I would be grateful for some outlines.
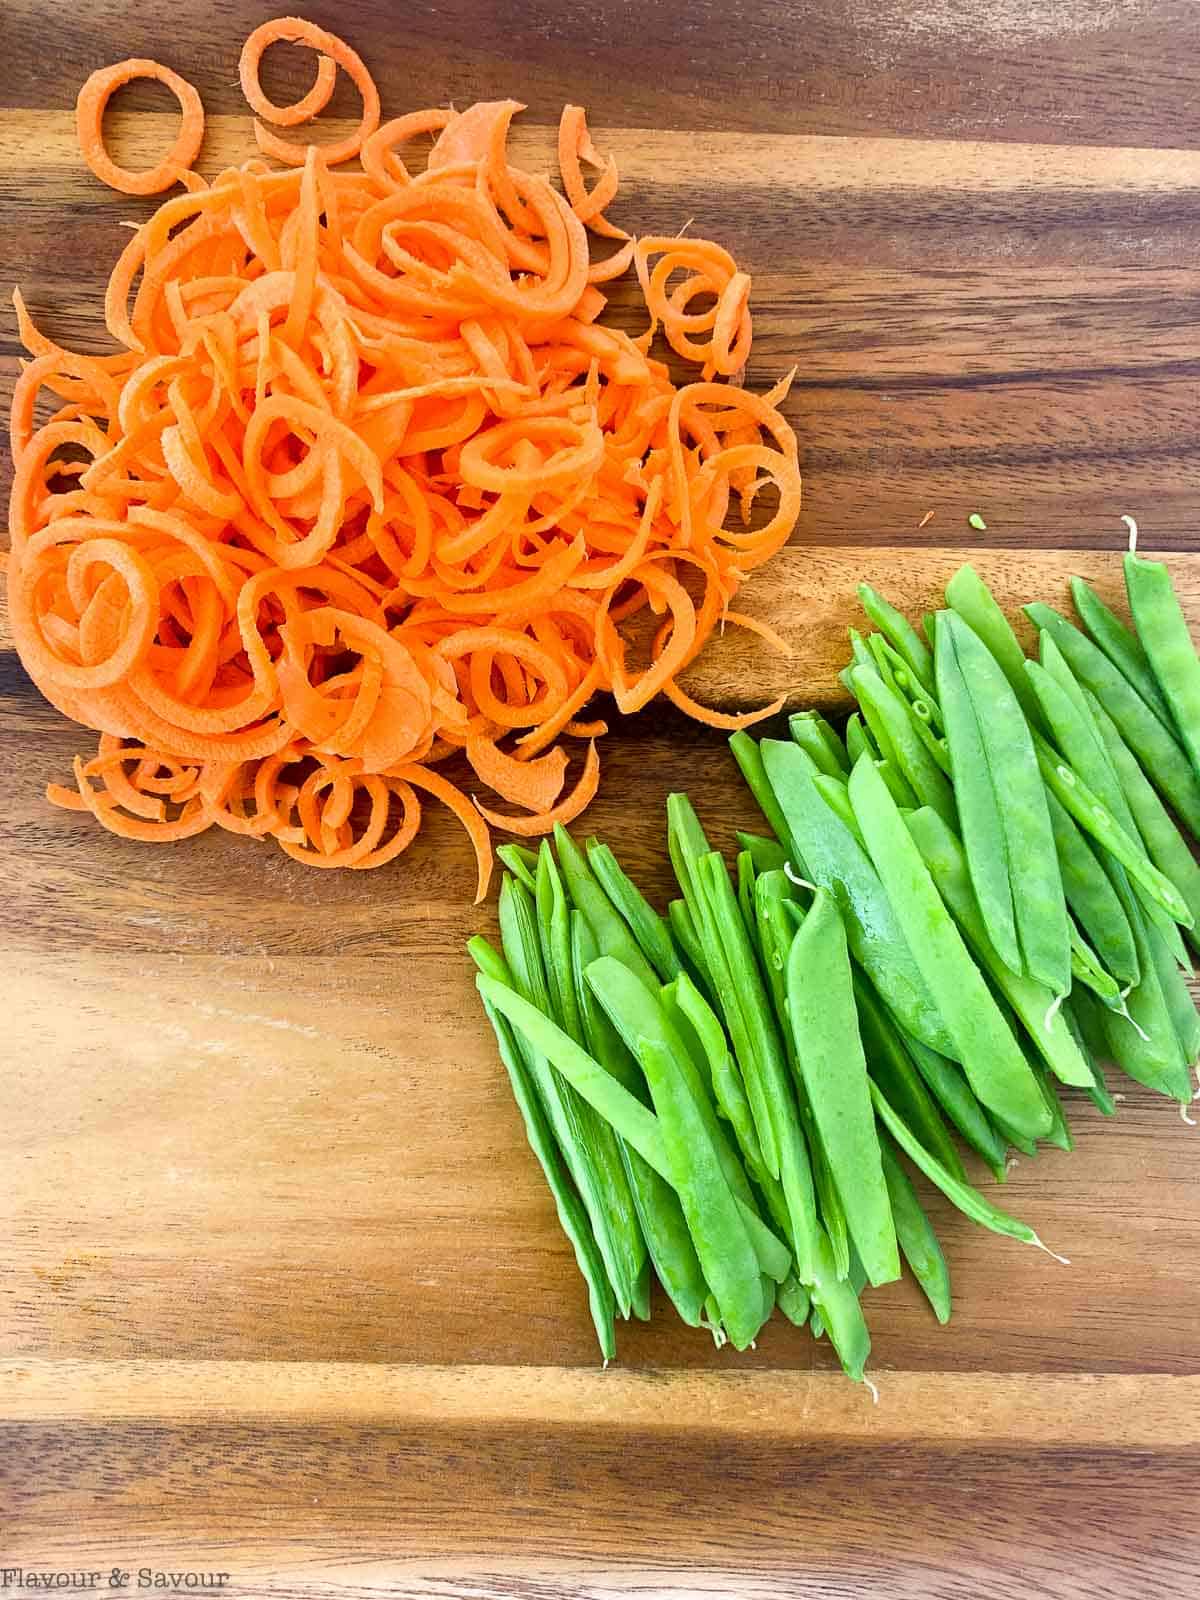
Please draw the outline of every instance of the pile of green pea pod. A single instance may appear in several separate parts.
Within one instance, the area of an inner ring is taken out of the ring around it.
[[[947,585],[947,607],[917,629],[871,589],[860,592],[877,634],[851,637],[853,659],[842,678],[859,705],[842,736],[817,712],[792,716],[787,741],[734,734],[730,747],[774,834],[742,834],[733,876],[684,794],[668,799],[668,847],[680,893],[661,917],[598,840],[581,849],[562,827],[538,850],[501,846],[500,952],[480,936],[470,941],[480,992],[527,1129],[585,1280],[602,1356],[614,1357],[616,1317],[648,1317],[652,1274],[686,1322],[744,1349],[774,1311],[829,1338],[847,1374],[862,1381],[870,1346],[860,1293],[899,1277],[903,1258],[942,1323],[950,1316],[949,1269],[905,1163],[910,1161],[966,1215],[992,1230],[1041,1247],[1032,1229],[996,1208],[968,1180],[956,1138],[1003,1180],[1009,1146],[1034,1155],[1039,1139],[1072,1148],[1058,1084],[1083,1090],[1111,1116],[1103,1062],[1187,1104],[1200,1027],[1183,975],[1200,918],[1200,870],[1171,812],[1200,832],[1200,667],[1166,568],[1130,554],[1125,567],[1135,631],[1129,631],[1080,579],[1072,587],[1085,632],[1044,605],[1025,608],[1039,630],[1039,660],[1029,661],[994,598],[969,566]]]

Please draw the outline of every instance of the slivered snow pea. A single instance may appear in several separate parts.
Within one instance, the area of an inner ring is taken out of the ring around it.
[[[1184,899],[1171,881],[1155,867],[1142,846],[1140,838],[1135,839],[1122,827],[1094,793],[1046,741],[1034,735],[1040,766],[1047,786],[1077,823],[1122,866],[1131,878],[1144,887],[1174,920],[1189,928],[1193,925],[1191,914]]]
[[[625,872],[611,849],[596,839],[588,839],[586,846],[587,860],[601,887],[629,927],[641,951],[663,982],[670,982],[682,969],[682,963],[668,924],[653,908]]]
[[[836,816],[851,834],[859,845],[863,846],[861,834],[849,800],[846,780],[832,777],[818,772],[812,779],[813,786]],[[895,793],[888,779],[889,762],[882,761],[874,763],[895,799]]]
[[[712,995],[729,1030],[734,1053],[752,1111],[765,1170],[774,1178],[781,1177],[778,1139],[764,1075],[767,1071],[761,1020],[752,1015],[739,990],[739,982],[751,986],[758,969],[722,857],[711,848],[687,795],[673,794],[668,797],[668,847],[677,878],[694,923]],[[706,878],[701,866],[709,858],[715,860],[720,877]]]
[[[903,818],[871,764],[861,759],[851,773],[850,795],[873,862],[952,1039],[953,1050],[941,1052],[962,1060],[974,1093],[989,1110],[998,1112],[1009,1124],[1035,1138],[1046,1132],[1050,1119],[1037,1084],[1014,1037],[947,910]],[[890,1003],[889,1008],[907,1028],[907,1022]]]
[[[795,841],[791,838],[783,811],[768,780],[759,743],[742,729],[730,735],[729,747],[746,782],[780,845],[784,848],[796,869],[803,872],[804,866],[797,853]]]
[[[778,1172],[773,1172],[765,1159],[764,1168],[782,1182],[789,1211],[798,1274],[806,1283],[811,1278],[815,1205],[812,1176],[790,1079],[785,1048],[762,977],[755,949],[756,920],[753,903],[749,909],[750,930],[741,924],[729,879],[721,854],[714,852],[700,861],[700,875],[731,982],[731,1001],[748,1048],[754,1058],[778,1157]],[[730,1009],[726,1007],[726,1022],[731,1023]]]
[[[874,759],[880,759],[880,752],[870,736],[860,713],[856,712],[849,717],[846,727],[845,740],[851,765],[865,752],[869,752]]]
[[[900,1248],[917,1282],[926,1296],[939,1322],[945,1324],[951,1315],[951,1293],[949,1272],[939,1241],[890,1139],[885,1137],[880,1143],[883,1168]]]
[[[817,711],[793,713],[789,718],[789,730],[794,741],[807,749],[818,765],[834,774],[848,775],[850,763],[844,742],[829,722]]]
[[[852,627],[847,630],[850,642],[852,662],[853,666],[872,666],[872,655],[866,640],[859,630]]]
[[[905,616],[865,581],[858,586],[859,599],[869,618],[880,630],[903,659],[919,684],[927,691],[932,691],[934,672],[933,658],[929,649]]]
[[[747,1164],[753,1169],[763,1169],[762,1156],[748,1100],[719,1019],[695,984],[684,973],[675,982],[675,1000],[680,1010],[690,1023],[707,1056],[715,1100],[718,1109],[730,1125]]]
[[[838,1277],[845,1277],[849,1266],[849,1240],[845,1215],[799,1066],[787,1009],[787,962],[796,928],[794,914],[800,911],[795,887],[782,871],[762,874],[756,884],[756,914],[758,942],[775,1016],[784,1038],[801,1120],[806,1134],[819,1214],[825,1226]]]
[[[870,1102],[866,1061],[859,1032],[849,954],[843,922],[833,898],[821,890],[793,940],[787,966],[787,1004],[799,1066],[845,1210],[848,1227],[872,1283],[881,1284],[899,1276],[899,1259]]]
[[[623,1140],[618,1141],[650,1263],[681,1318],[690,1326],[698,1326],[708,1291],[675,1189]],[[600,954],[589,925],[579,911],[572,911],[572,954],[574,983],[587,1048],[594,1058],[632,1093],[641,1098],[648,1094],[642,1073],[586,982],[586,968]]]
[[[1163,989],[1149,934],[1153,933],[1136,902],[1127,908],[1136,941],[1141,975],[1140,981],[1126,996],[1128,1018],[1109,1010],[1103,1011],[1103,1027],[1113,1061],[1137,1081],[1184,1104],[1191,1099],[1192,1085],[1187,1063]]]
[[[739,852],[736,861],[737,885],[737,901],[747,934],[752,941],[754,934],[754,894],[755,870],[751,853],[744,850]]]
[[[966,1176],[959,1154],[935,1104],[890,1019],[862,973],[854,972],[854,990],[862,1040],[870,1073],[915,1134],[952,1174],[964,1181]]]
[[[1139,976],[1135,943],[1120,897],[1087,837],[1048,786],[1047,801],[1068,907],[1093,945],[1104,965],[1123,985],[1136,983]]]
[[[1143,647],[1136,635],[1119,619],[1082,578],[1073,576],[1070,586],[1076,609],[1091,639],[1121,673],[1146,703],[1169,728],[1172,721],[1171,713],[1162,695]]]
[[[754,862],[756,873],[760,875],[770,870],[781,870],[789,858],[786,849],[775,839],[739,830],[736,835],[739,846],[750,853]]]
[[[718,1304],[721,1322],[735,1347],[743,1350],[753,1341],[764,1320],[764,1302],[757,1259],[736,1202],[695,1101],[680,1070],[680,1063],[667,1045],[658,1039],[639,1038],[635,1051],[649,1083],[675,1185],[705,1277]]]
[[[668,903],[668,922],[675,940],[682,954],[685,968],[694,979],[711,995],[712,986],[698,934],[688,906],[684,900],[678,899]]]
[[[555,826],[554,840],[561,869],[571,901],[589,922],[602,954],[614,956],[625,964],[651,992],[657,993],[659,981],[622,916],[618,913],[593,874],[583,853],[564,827],[560,824]]]
[[[1115,1116],[1116,1107],[1107,1084],[1102,1063],[1110,1054],[1098,1014],[1100,1008],[1094,998],[1076,988],[1065,1006],[1068,1024],[1092,1070],[1094,1082],[1087,1088],[1087,1093],[1104,1116]],[[1081,1002],[1088,1002],[1086,1012]]]
[[[955,654],[984,753],[1002,842],[1001,849],[1020,955],[1016,967],[1060,995],[1070,988],[1070,956],[1066,906],[1051,824],[1027,718],[1006,677],[982,641],[959,616],[942,612],[938,622]],[[1008,946],[996,937],[998,925],[1007,934],[1007,917],[994,922],[980,887],[998,888],[998,878],[985,830],[991,826],[989,807],[967,802],[965,796],[983,787],[970,777],[966,791],[959,789],[962,773],[943,696],[963,842],[984,921],[1001,957],[1012,967]],[[974,813],[977,851],[972,845],[968,818]],[[949,655],[939,653],[939,667]]]
[[[1200,662],[1169,573],[1165,565],[1129,551],[1124,558],[1124,572],[1130,607],[1137,633],[1162,696],[1168,706],[1173,726],[1191,762],[1194,775],[1200,776]]]
[[[647,1040],[660,1045],[672,1059],[691,1099],[737,1203],[761,1269],[780,1282],[791,1268],[791,1254],[758,1215],[750,1186],[739,1160],[719,1122],[696,1065],[657,998],[649,995],[618,960],[602,956],[587,969],[587,980],[626,1043],[646,1070],[641,1050]]]
[[[1010,623],[989,589],[974,568],[967,563],[955,573],[945,588],[947,604],[958,614],[984,644],[1000,667],[1032,726],[1041,727],[1040,709],[1024,672],[1025,655]]]
[[[832,778],[844,781],[848,771],[848,765],[843,764],[826,742],[819,728],[808,716],[799,714],[789,718],[789,727],[793,741],[809,755],[820,772]]]
[[[534,892],[536,885],[537,853],[514,842],[509,842],[496,847],[496,854],[504,866],[518,878],[530,892]]]
[[[910,713],[915,731],[933,760],[948,777],[952,768],[947,744],[940,730],[940,709],[933,700],[922,696],[909,702]]]
[[[958,1065],[932,1051],[918,1040],[906,1035],[904,1041],[910,1055],[934,1097],[967,1144],[983,1159],[999,1182],[1005,1180],[1006,1142],[999,1136]]]
[[[827,1331],[845,1373],[855,1381],[863,1381],[865,1365],[870,1353],[871,1342],[857,1292],[848,1279],[839,1279],[835,1270],[832,1253],[823,1231],[819,1229],[817,1239],[817,1276],[810,1293],[814,1314],[819,1317],[823,1331]]]
[[[1136,827],[1152,861],[1176,886],[1186,903],[1197,926],[1191,931],[1194,943],[1200,936],[1200,867],[1180,831],[1110,717],[1090,691],[1085,691],[1089,707],[1099,729]]]
[[[885,758],[876,763],[880,773],[897,803],[903,809],[911,809],[918,803],[917,797],[908,781],[893,758]],[[840,780],[844,786],[846,780]]]
[[[869,720],[886,727],[892,753],[918,804],[931,806],[952,827],[957,826],[957,813],[953,789],[939,765],[933,758],[915,727],[909,706],[879,675],[856,671],[852,674],[859,702]]]
[[[1090,1072],[1054,1002],[1056,995],[1046,986],[1009,968],[999,957],[982,922],[960,841],[934,813],[924,808],[906,818],[907,828],[942,898],[971,949],[1005,999],[1011,1004],[1042,1058],[1060,1080],[1081,1087],[1092,1081]]]
[[[1173,728],[1165,725],[1122,674],[1088,638],[1051,607],[1039,604],[1024,607],[1033,625],[1050,633],[1079,681],[1100,699],[1152,782],[1194,834],[1200,834],[1200,782]]]
[[[812,782],[816,769],[804,752],[794,745],[764,739],[762,746],[764,766],[788,820],[789,833],[799,842],[806,877],[835,896],[846,923],[846,933],[852,954],[865,970],[894,1016],[912,1033],[943,1054],[957,1055],[954,1042],[935,1002],[930,984],[903,929],[897,906],[887,892],[876,865],[848,827],[835,816]]]
[[[508,1021],[485,998],[484,1005],[525,1129],[527,1140],[542,1169],[555,1202],[560,1224],[572,1245],[578,1265],[587,1286],[590,1312],[604,1361],[615,1359],[615,1304],[609,1278],[584,1207],[568,1173],[529,1068]],[[513,982],[505,961],[481,935],[468,941],[468,950],[479,969],[506,984]]]
[[[548,1118],[585,1207],[622,1317],[630,1314],[634,1283],[644,1257],[644,1248],[616,1137],[607,1122],[566,1082],[557,1077],[543,1056],[531,1048],[526,1058]],[[501,919],[505,954],[519,988],[524,975],[542,970],[548,999],[547,1014],[580,1046],[583,1033],[575,998],[571,964],[569,915],[547,843],[542,845],[537,876],[538,891],[531,924],[527,891],[512,878],[503,886],[518,903],[515,917]],[[536,975],[526,991],[528,999],[542,990]]]
[[[907,1127],[876,1085],[871,1084],[871,1093],[876,1112],[893,1138],[909,1157],[965,1216],[996,1232],[1045,1249],[1037,1234],[1026,1224],[991,1205],[978,1190],[953,1178],[924,1148]]]

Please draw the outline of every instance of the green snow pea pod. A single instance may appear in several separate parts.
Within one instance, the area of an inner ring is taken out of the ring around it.
[[[781,870],[788,859],[787,851],[777,840],[739,830],[736,835],[739,846],[750,853],[754,863],[756,874],[760,875],[768,871]]]
[[[744,1086],[729,1048],[721,1022],[701,992],[685,973],[675,980],[675,1002],[690,1023],[706,1054],[717,1108],[730,1125],[747,1164],[753,1170],[763,1170],[761,1150]]]
[[[962,1061],[975,1095],[991,1111],[997,1112],[1012,1126],[1036,1139],[1048,1130],[1050,1119],[1035,1078],[947,909],[902,816],[870,762],[860,759],[850,776],[850,796],[875,867],[952,1040],[951,1054]],[[884,993],[890,1009],[907,1028],[908,1023]]]
[[[1171,726],[1172,716],[1159,688],[1144,650],[1136,635],[1119,619],[1082,578],[1073,576],[1070,586],[1077,612],[1092,640],[1166,726]]]
[[[776,1290],[776,1302],[783,1316],[796,1327],[803,1327],[808,1322],[811,1306],[809,1292],[792,1272]]]
[[[1139,976],[1135,943],[1122,900],[1087,837],[1051,790],[1047,787],[1047,800],[1068,907],[1095,948],[1104,966],[1123,984],[1135,984]]]
[[[842,1201],[849,1229],[872,1284],[885,1283],[899,1276],[899,1258],[870,1103],[867,1067],[859,1032],[852,973],[844,926],[833,898],[821,890],[793,940],[787,966],[787,1004],[799,1066]]]
[[[819,1319],[823,1330],[827,1331],[845,1373],[855,1381],[863,1382],[865,1365],[870,1353],[870,1339],[857,1292],[848,1279],[838,1279],[831,1251],[823,1230],[818,1232],[817,1278],[810,1290],[813,1311]]]
[[[904,1035],[904,1043],[921,1076],[947,1117],[958,1130],[963,1139],[983,1159],[998,1181],[1003,1182],[1005,1178],[1006,1143],[996,1131],[957,1063],[949,1061],[909,1035]]]
[[[602,889],[627,924],[643,954],[663,982],[670,982],[682,969],[682,962],[668,923],[656,912],[625,872],[610,847],[595,839],[588,839],[586,846],[587,860]]]
[[[615,1359],[615,1303],[605,1264],[596,1242],[588,1215],[569,1175],[529,1068],[508,1021],[485,1000],[484,1006],[524,1124],[527,1140],[542,1168],[555,1203],[559,1222],[571,1244],[588,1290],[590,1312],[604,1362]],[[501,982],[512,983],[505,961],[481,935],[468,941],[468,949],[481,972],[499,973]]]
[[[1005,675],[978,636],[955,612],[940,613],[938,676],[954,696],[954,713],[942,695],[963,845],[986,928],[1002,960],[1061,995],[1070,988],[1070,952],[1066,905],[1050,819],[1027,718]],[[975,749],[983,751],[983,774],[971,766]],[[1009,929],[1014,931],[1018,956],[1013,961]]]
[[[1105,1009],[1102,1024],[1112,1060],[1131,1077],[1153,1089],[1185,1104],[1191,1099],[1192,1086],[1188,1065],[1163,987],[1151,937],[1153,931],[1135,902],[1127,907],[1137,944],[1141,981],[1126,995],[1127,1016]]]
[[[536,883],[535,877],[538,857],[536,852],[513,842],[507,842],[496,847],[496,854],[504,866],[519,879],[531,893],[535,891]]]
[[[742,729],[730,735],[729,747],[746,782],[778,841],[795,867],[802,872],[803,865],[796,852],[796,846],[790,835],[785,817],[767,777],[759,743]]]
[[[1093,692],[1107,710],[1150,779],[1194,834],[1200,834],[1200,783],[1187,754],[1178,741],[1175,729],[1164,724],[1107,656],[1082,633],[1051,607],[1038,604],[1023,608],[1035,626],[1050,633],[1080,683]]]
[[[946,587],[946,602],[981,640],[1002,670],[1032,727],[1041,728],[1040,709],[1024,672],[1025,655],[1014,631],[990,590],[972,566],[966,564],[955,573]]]
[[[918,804],[930,806],[952,827],[957,827],[958,819],[953,790],[940,766],[932,757],[916,728],[907,702],[886,684],[880,676],[856,669],[852,675],[858,700],[869,723],[885,728],[891,747],[890,759],[897,764]]]
[[[1055,1004],[1056,995],[1046,986],[1012,970],[1000,959],[984,927],[960,842],[935,813],[923,808],[906,818],[907,827],[942,898],[978,961],[1014,1010],[1043,1059],[1060,1080],[1083,1088],[1091,1081],[1091,1074]]]
[[[799,842],[804,876],[834,896],[845,920],[849,947],[894,1015],[906,1029],[945,1055],[958,1054],[948,1028],[937,1006],[927,974],[922,973],[918,955],[903,930],[899,907],[888,893],[877,866],[851,830],[833,812],[812,781],[817,771],[805,753],[794,745],[764,739],[762,746],[764,767],[787,818],[789,833]],[[883,780],[873,774],[886,795]]]
[[[938,1321],[943,1324],[949,1321],[951,1311],[951,1292],[949,1271],[937,1236],[919,1201],[912,1183],[899,1158],[891,1141],[886,1137],[880,1142],[883,1168],[900,1248],[916,1280],[928,1299]]]
[[[880,753],[869,733],[860,713],[854,712],[847,721],[845,739],[848,754],[852,766],[864,751],[869,752],[873,759],[880,760]],[[852,686],[848,686],[852,694]]]
[[[1130,607],[1137,633],[1180,740],[1191,761],[1194,774],[1200,776],[1200,662],[1168,570],[1164,563],[1148,560],[1131,549],[1124,558],[1124,571]]]
[[[832,775],[848,775],[850,763],[844,742],[827,720],[817,711],[793,713],[789,718],[789,730],[794,741],[806,749],[818,767]]]
[[[903,614],[865,581],[858,586],[859,598],[868,616],[900,655],[922,689],[932,691],[934,664],[930,650]]]
[[[649,991],[656,994],[659,986],[658,977],[642,952],[628,926],[596,879],[582,851],[562,825],[556,824],[554,839],[562,872],[571,901],[589,922],[602,953],[619,959],[636,975]]]

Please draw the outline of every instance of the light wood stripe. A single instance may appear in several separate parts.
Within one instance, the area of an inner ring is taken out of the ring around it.
[[[1200,152],[1190,150],[1075,146],[944,140],[860,138],[611,127],[593,129],[598,145],[616,155],[624,181],[760,188],[768,172],[772,190],[934,190],[938,192],[1000,193],[1029,187],[1092,194],[1108,192],[1151,194],[1200,189]],[[0,178],[15,182],[26,194],[38,191],[53,177],[55,202],[81,197],[118,199],[87,173],[80,158],[72,112],[0,109]],[[179,118],[169,113],[115,113],[105,121],[110,144],[125,164],[138,166],[156,163],[175,136]],[[208,117],[200,170],[208,174],[256,154],[249,113]],[[542,168],[553,164],[554,130],[517,122],[510,145],[516,159]],[[310,125],[324,142],[352,130],[354,123],[343,119],[319,119]],[[30,150],[37,148],[37,166],[30,168]]]
[[[1112,1448],[1200,1446],[1200,1377],[875,1372],[880,1402],[839,1374],[761,1371],[750,1374],[676,1371],[307,1362],[10,1360],[0,1363],[0,1421],[11,1423],[253,1420],[270,1426],[311,1424],[500,1425],[593,1427],[792,1438],[798,1442],[836,1438],[876,1442],[972,1442]]]

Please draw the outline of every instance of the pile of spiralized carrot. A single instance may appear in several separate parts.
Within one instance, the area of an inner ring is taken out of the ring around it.
[[[14,296],[29,353],[13,394],[9,598],[14,639],[28,673],[56,708],[101,734],[96,756],[75,761],[76,788],[49,787],[49,798],[130,839],[173,842],[214,826],[277,842],[293,858],[319,867],[376,867],[399,855],[420,827],[420,790],[446,803],[469,830],[484,896],[492,864],[489,825],[531,837],[577,815],[597,791],[599,723],[578,720],[593,692],[606,689],[624,714],[662,694],[713,725],[736,727],[759,716],[725,717],[696,705],[675,681],[722,622],[754,623],[729,608],[744,577],[786,543],[802,494],[794,434],[777,410],[788,380],[760,398],[733,384],[750,354],[749,278],[720,246],[694,238],[632,238],[604,215],[617,191],[616,165],[596,155],[581,108],[565,108],[557,142],[563,189],[510,163],[505,145],[516,101],[411,112],[381,126],[377,90],[357,53],[313,24],[289,17],[259,27],[242,49],[241,80],[252,110],[279,127],[294,127],[323,109],[340,65],[363,96],[358,130],[325,147],[295,143],[255,122],[262,155],[207,182],[191,171],[204,129],[196,90],[156,62],[129,61],[93,74],[78,98],[79,139],[89,167],[124,193],[186,186],[131,236],[112,273],[103,310],[119,352],[102,358],[68,352],[42,335]],[[127,172],[106,154],[100,120],[116,86],[147,75],[169,84],[185,113],[177,145],[151,172]],[[273,106],[258,83],[262,50],[280,38],[317,51],[316,82],[294,106]],[[640,339],[601,325],[605,285],[633,265],[645,294],[651,325]],[[515,815],[474,804],[437,767],[459,753]],[[659,327],[677,355],[701,367],[701,380],[679,388],[648,350]],[[625,625],[647,609],[658,622],[647,667],[629,668]],[[564,737],[589,740],[581,775],[567,794]],[[420,135],[434,135],[425,170],[410,174],[399,151]],[[776,508],[752,527],[754,498],[771,483]],[[38,427],[35,404],[46,389],[63,403]],[[612,254],[592,260],[588,234],[615,241]]]

